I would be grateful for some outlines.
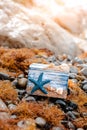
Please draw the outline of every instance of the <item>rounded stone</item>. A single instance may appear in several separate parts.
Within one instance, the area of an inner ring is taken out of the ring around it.
[[[76,79],[76,74],[74,73],[69,73],[69,79]]]
[[[75,130],[75,126],[72,124],[73,123],[69,121],[67,124],[69,129]]]
[[[27,81],[28,81],[27,78],[19,78],[18,80],[18,84],[20,88],[25,89],[26,89]]]
[[[75,57],[73,61],[73,63],[83,64],[83,62],[79,57]]]
[[[17,106],[13,104],[9,104],[8,107],[10,110],[14,110],[16,107]]]
[[[76,67],[72,66],[70,68],[70,73],[74,73],[77,74],[78,73],[78,69]]]
[[[41,117],[37,117],[35,120],[35,123],[40,126],[42,127],[43,126],[46,124],[46,120],[45,119]]]
[[[87,68],[83,68],[80,72],[85,76],[87,76]]]
[[[10,78],[11,77],[7,74],[6,73],[0,72],[0,79],[3,80],[9,80]]]
[[[16,78],[12,83],[13,86],[17,86],[18,82]]]
[[[84,86],[82,87],[84,91],[87,91],[87,84],[84,84],[86,85],[82,85]]]
[[[12,119],[16,119],[18,117],[15,115],[11,115],[10,118]]]
[[[24,78],[24,74],[20,74],[19,76],[18,74],[18,78]]]
[[[24,99],[27,101],[36,101],[34,97],[32,96],[30,96]]]

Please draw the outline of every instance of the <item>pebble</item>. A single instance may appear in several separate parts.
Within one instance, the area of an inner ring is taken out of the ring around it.
[[[84,84],[86,85],[82,85],[84,86],[82,87],[84,91],[87,91],[87,84]]]
[[[3,101],[4,100],[0,99],[0,110],[7,111],[8,111],[8,109],[6,105]]]
[[[32,96],[30,96],[24,99],[29,102],[30,101],[36,101],[36,99]]]
[[[13,104],[9,104],[8,107],[10,110],[14,110],[16,107],[17,106]]]
[[[46,124],[46,120],[45,119],[41,117],[37,117],[35,120],[35,123],[40,126],[42,127]]]
[[[77,130],[85,130],[82,128],[77,128]]]
[[[18,82],[16,78],[15,80],[13,80],[12,84],[13,86],[17,86]]]
[[[73,61],[71,62],[74,63],[83,64],[83,60],[79,59],[81,58],[75,57]]]
[[[84,85],[87,84],[87,80],[85,80],[80,84]]]
[[[78,69],[76,67],[72,66],[70,68],[70,73],[74,73],[77,74],[78,73]]]
[[[80,72],[81,73],[85,76],[87,76],[87,68],[83,68]]]
[[[11,115],[10,118],[12,119],[16,119],[18,117],[15,115]]]
[[[54,55],[49,57],[48,57],[47,61],[50,62],[55,62],[56,61],[56,57]]]
[[[10,78],[11,77],[7,74],[6,73],[0,72],[0,79],[3,80],[9,80]]]
[[[76,120],[76,116],[70,111],[69,112],[68,110],[67,115],[74,120],[75,118]]]
[[[64,130],[62,128],[58,127],[53,127],[52,130]]]
[[[61,105],[61,106],[65,106],[66,108],[66,103],[62,100],[58,99],[58,101],[57,99],[55,103]]]
[[[19,76],[18,74],[18,78],[24,78],[24,74],[20,74]]]
[[[19,90],[18,88],[17,93],[18,91],[18,95],[25,95],[26,94],[26,90],[25,89]]]
[[[9,113],[5,112],[0,112],[0,119],[2,120],[6,120],[10,118],[10,117]]]
[[[19,88],[24,89],[26,89],[27,81],[28,81],[27,78],[19,78],[18,81]]]
[[[69,79],[75,79],[77,75],[74,73],[69,73]]]
[[[67,124],[68,128],[74,130],[75,130],[75,126],[72,124],[73,123],[69,121]]]

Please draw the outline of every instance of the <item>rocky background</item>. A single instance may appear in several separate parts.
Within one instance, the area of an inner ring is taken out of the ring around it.
[[[64,0],[48,0],[44,1],[38,0],[1,0],[0,3],[0,64],[0,130],[87,130],[87,32],[86,34],[87,26],[87,1],[82,2],[82,0],[73,1],[67,0],[67,2]],[[66,99],[51,98],[40,96],[33,96],[28,94],[27,88],[28,68],[31,63],[53,63],[56,65],[62,65],[60,64],[65,63],[70,67],[68,85],[68,91]]]

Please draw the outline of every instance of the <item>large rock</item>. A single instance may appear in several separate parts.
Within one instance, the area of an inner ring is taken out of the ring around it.
[[[53,12],[51,17],[51,13],[48,13],[46,12],[50,12],[51,8],[50,6],[48,11],[47,8],[47,7],[45,2],[41,3],[43,4],[43,9],[41,8],[42,6],[38,4],[37,4],[39,0],[31,0],[31,3],[29,3],[28,9],[24,6],[11,0],[2,0],[0,2],[0,45],[11,47],[32,47],[43,48],[47,48],[51,50],[57,54],[65,53],[74,56],[78,54],[79,54],[80,50],[76,43],[76,37],[75,37],[70,33],[59,25],[59,22],[57,22],[56,23],[54,14]],[[22,1],[24,0],[20,0],[18,1]],[[26,0],[28,1],[30,2],[30,0]],[[47,9],[46,10],[46,11],[43,10]]]

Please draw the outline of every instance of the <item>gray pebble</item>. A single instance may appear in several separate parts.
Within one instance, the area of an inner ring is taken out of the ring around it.
[[[8,107],[10,110],[14,110],[16,107],[17,106],[13,104],[9,104]]]
[[[9,80],[10,78],[11,77],[7,74],[6,73],[0,72],[0,79],[3,80]]]
[[[80,58],[76,57],[75,58],[73,61],[73,63],[83,64],[83,62]]]
[[[27,101],[36,101],[34,97],[32,96],[30,96],[24,99]]]
[[[69,121],[67,124],[69,129],[75,130],[75,126],[72,124],[73,123]]]
[[[27,78],[19,78],[18,81],[18,85],[21,87],[19,88],[26,89],[27,81],[28,81]]]
[[[69,73],[69,78],[71,79],[75,79],[76,78],[76,74],[74,73]]]
[[[73,114],[77,117],[81,116],[80,115],[80,113],[75,111],[72,111]]]
[[[74,120],[75,118],[76,120],[76,116],[70,111],[69,112],[68,110],[67,115]]]
[[[26,94],[26,90],[25,89],[21,90],[19,89],[17,90],[19,95],[25,95]]]
[[[72,66],[70,68],[70,73],[74,73],[77,74],[78,73],[78,69],[76,67]]]
[[[10,118],[12,119],[16,119],[18,117],[15,115],[11,115]]]
[[[87,80],[85,80],[80,83],[83,85],[87,84]]]
[[[19,76],[18,74],[18,78],[24,78],[24,74],[20,74]]]
[[[87,68],[83,68],[80,72],[85,76],[87,76]]]
[[[17,86],[18,82],[16,78],[12,83],[13,86]]]
[[[64,130],[62,128],[58,127],[53,127],[52,130]]]
[[[50,62],[55,62],[56,61],[56,57],[54,55],[49,57],[48,57],[47,61]]]
[[[43,126],[46,124],[46,120],[45,119],[41,117],[37,117],[35,120],[35,123],[40,126],[42,127]]]
[[[23,128],[25,127],[25,122],[26,121],[22,120],[18,122],[17,125],[18,127]]]
[[[84,86],[82,87],[84,91],[87,91],[87,84],[84,84],[86,85],[82,85]]]

